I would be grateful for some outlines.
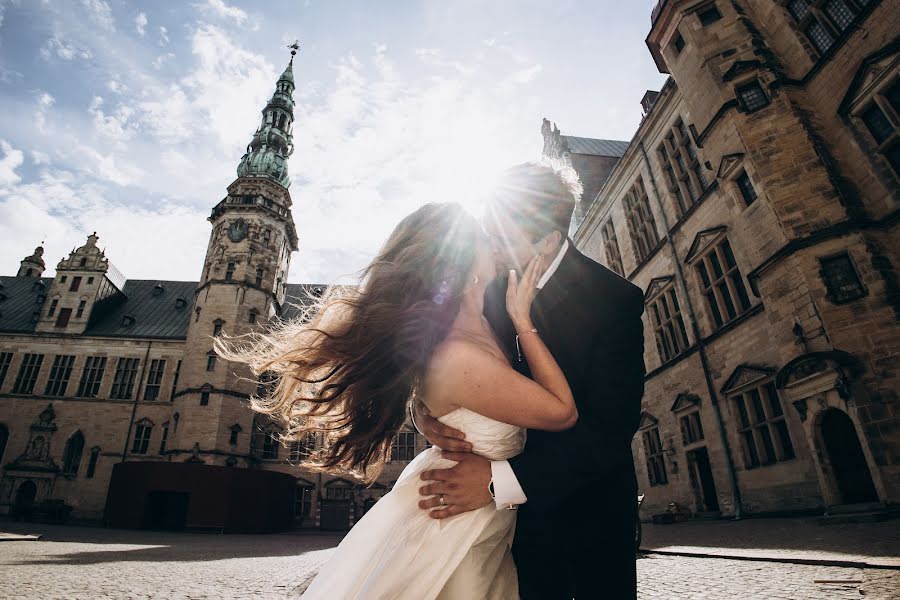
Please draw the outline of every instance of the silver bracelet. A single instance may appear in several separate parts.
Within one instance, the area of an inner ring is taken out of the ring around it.
[[[518,334],[517,334],[515,339],[518,358],[518,361],[521,362],[522,360],[522,355],[519,340],[520,335]],[[529,332],[538,333],[538,331],[536,328],[532,328]]]

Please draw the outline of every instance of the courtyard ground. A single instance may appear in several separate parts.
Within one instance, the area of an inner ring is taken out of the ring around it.
[[[0,520],[0,558],[0,599],[239,599],[299,598],[304,582],[314,574],[341,536],[314,532],[259,535],[160,532],[21,523]],[[761,599],[834,600],[847,598],[900,599],[900,566],[890,566],[898,555],[897,544],[900,520],[858,525],[820,526],[813,520],[774,519],[647,526],[644,547],[652,549],[638,560],[639,599]],[[39,539],[16,539],[19,534],[37,534]],[[839,583],[816,583],[822,579]]]

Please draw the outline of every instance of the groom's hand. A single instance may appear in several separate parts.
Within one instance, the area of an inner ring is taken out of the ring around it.
[[[465,435],[460,431],[443,424],[425,411],[427,410],[421,402],[416,402],[415,407],[415,423],[420,431],[432,445],[448,451],[461,452],[471,452],[472,446],[469,442],[465,442]]]
[[[437,469],[424,471],[420,476],[422,480],[432,482],[420,488],[420,495],[431,496],[419,502],[419,507],[423,509],[432,509],[441,507],[440,499],[442,495],[446,508],[430,511],[429,516],[438,519],[442,519],[483,507],[494,502],[488,488],[491,478],[491,467],[489,459],[467,452],[453,452],[443,451],[443,457],[459,463],[448,469]]]

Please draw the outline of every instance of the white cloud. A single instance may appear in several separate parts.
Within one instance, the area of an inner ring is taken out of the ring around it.
[[[160,25],[159,30],[159,38],[160,36],[159,45],[164,46],[169,43],[168,31],[166,27]]]
[[[135,17],[135,26],[136,30],[140,37],[144,37],[146,33],[146,27],[148,23],[148,20],[145,13],[141,12]]]
[[[115,144],[119,144],[132,138],[137,133],[133,123],[129,123],[129,118],[134,114],[134,109],[128,104],[119,104],[111,115],[105,114],[103,107],[103,98],[96,95],[92,100],[88,110],[92,116],[95,131],[103,138]]]
[[[82,0],[82,3],[87,10],[93,20],[102,27],[109,30],[115,30],[114,22],[110,6],[103,0]]]
[[[46,60],[50,60],[55,57],[68,61],[79,59],[87,60],[93,57],[92,51],[77,43],[63,40],[61,34],[54,34],[45,44],[40,50],[41,57]]]
[[[233,20],[237,25],[242,25],[247,21],[248,17],[247,13],[243,10],[235,6],[229,6],[222,0],[206,0],[205,3],[196,5],[199,10],[205,14],[209,14],[218,18],[228,20]]]
[[[152,63],[152,65],[156,70],[161,69],[164,64],[174,58],[175,58],[175,54],[170,52],[158,56]]]
[[[19,182],[22,178],[14,171],[24,163],[24,156],[21,151],[13,148],[9,143],[4,140],[0,140],[0,149],[3,153],[3,157],[0,160],[0,187],[5,187]]]
[[[118,79],[112,79],[107,82],[107,86],[109,90],[116,94],[120,95],[128,92],[129,88]]]
[[[467,76],[474,74],[477,69],[477,65],[471,64],[467,64],[457,60],[452,60],[444,58],[442,50],[438,48],[417,48],[414,52],[417,57],[425,64],[433,67],[448,68],[454,70],[461,75]]]
[[[56,102],[53,96],[46,92],[39,92],[37,99],[37,109],[35,117],[35,124],[40,132],[46,132],[46,122],[48,109]]]
[[[31,153],[32,158],[32,162],[36,165],[40,166],[49,164],[50,158],[48,154],[42,151],[36,150],[32,150]]]

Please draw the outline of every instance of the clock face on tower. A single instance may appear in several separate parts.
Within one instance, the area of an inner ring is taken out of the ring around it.
[[[231,241],[236,243],[242,240],[247,236],[249,229],[249,223],[242,219],[238,219],[230,223],[227,232],[228,236]]]

